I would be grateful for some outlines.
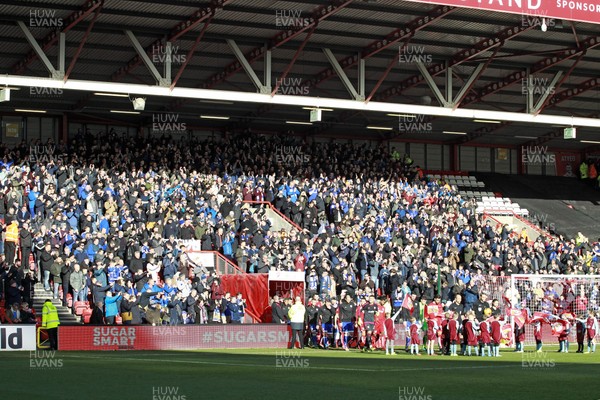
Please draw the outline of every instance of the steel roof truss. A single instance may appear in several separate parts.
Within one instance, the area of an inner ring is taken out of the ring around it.
[[[528,78],[528,95],[527,97],[528,101],[527,108],[529,113],[537,114],[548,98],[554,91],[557,83],[563,74],[563,71],[558,71],[554,76],[548,88],[544,89],[540,97],[535,105],[533,103],[533,93],[532,89],[534,85],[530,84],[532,78],[531,74]]]
[[[271,88],[264,85],[260,80],[250,64],[241,50],[235,41],[230,39],[225,40],[233,52],[236,58],[256,88],[259,93],[263,94],[271,92]]]
[[[162,76],[159,72],[154,64],[142,46],[135,36],[132,31],[126,30],[125,34],[130,41],[136,52],[151,74],[154,78],[157,83],[161,86],[170,86],[170,76]],[[165,56],[165,64],[170,64],[170,58]],[[166,50],[170,49],[170,42],[166,42]]]
[[[59,57],[62,56],[63,60],[59,61],[59,65],[63,65],[63,69],[62,71],[55,69],[53,65],[48,58],[26,25],[21,21],[17,21],[18,25],[24,34],[27,40],[49,73],[51,78],[56,79],[62,79],[64,75],[64,34],[61,34],[61,42],[62,51],[59,51]]]
[[[330,49],[324,47],[323,51],[330,64],[341,80],[343,84],[346,89],[355,100],[360,101],[365,101],[364,93],[364,66],[362,69],[362,77],[360,72],[359,73],[359,87],[362,87],[362,94],[359,93],[354,86],[350,81],[344,70],[333,54]],[[360,82],[362,78],[363,82]],[[359,72],[361,69],[359,67]]]

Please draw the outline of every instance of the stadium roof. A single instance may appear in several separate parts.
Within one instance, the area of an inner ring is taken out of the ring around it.
[[[157,85],[157,81],[176,88],[197,88],[250,93],[273,93],[287,95],[440,107],[590,118],[599,118],[600,25],[589,23],[394,0],[269,1],[261,0],[168,1],[62,0],[33,1],[5,0],[0,7],[0,85],[11,76],[49,78],[51,70],[60,81],[86,81]],[[11,101],[0,103],[0,112],[4,114],[20,109],[47,109],[49,114],[65,114],[72,121],[151,126],[155,113],[175,113],[189,127],[236,130],[249,126],[252,130],[272,132],[293,131],[298,134],[363,139],[389,139],[505,146],[546,144],[553,148],[582,150],[592,145],[579,140],[600,141],[599,128],[578,127],[577,140],[563,140],[563,130],[568,124],[536,124],[525,122],[476,122],[469,118],[394,115],[380,111],[335,109],[323,112],[322,121],[307,125],[289,125],[286,121],[308,122],[310,110],[298,106],[231,101],[211,102],[206,100],[147,96],[145,110],[138,115],[113,113],[109,110],[134,111],[129,97],[107,97],[79,90],[49,91],[38,88],[21,87],[11,92]],[[172,41],[170,82],[164,70],[168,41]],[[64,69],[60,69],[60,32],[65,32]],[[153,72],[135,50],[136,44],[156,68]],[[41,61],[32,37],[48,58]],[[230,119],[200,119],[200,115],[226,116]],[[367,126],[392,129],[367,129]],[[539,28],[545,22],[547,32]]]

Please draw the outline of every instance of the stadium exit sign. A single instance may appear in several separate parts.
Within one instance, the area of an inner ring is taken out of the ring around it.
[[[576,128],[574,127],[564,128],[564,139],[575,139],[576,137]]]

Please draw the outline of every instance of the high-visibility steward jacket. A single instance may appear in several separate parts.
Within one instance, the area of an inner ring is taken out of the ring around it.
[[[588,165],[584,162],[583,161],[580,165],[580,178],[583,179],[587,179],[588,177]]]
[[[50,302],[45,302],[42,311],[42,327],[49,329],[59,327],[60,323],[57,310],[55,306]]]
[[[6,232],[5,241],[16,243],[18,243],[19,236],[19,232],[18,225],[14,222],[12,223],[6,227]]]
[[[290,322],[295,323],[300,323],[304,322],[305,316],[305,306],[300,303],[295,303],[290,309],[288,313],[289,319],[290,317]]]

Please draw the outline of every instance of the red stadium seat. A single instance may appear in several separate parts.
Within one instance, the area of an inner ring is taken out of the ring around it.
[[[74,305],[75,313],[77,315],[81,315],[83,314],[85,310],[89,308],[89,303],[86,301],[76,301]]]
[[[89,324],[92,313],[92,309],[88,308],[89,309],[85,309],[82,315],[83,319],[83,321],[85,324]]]

